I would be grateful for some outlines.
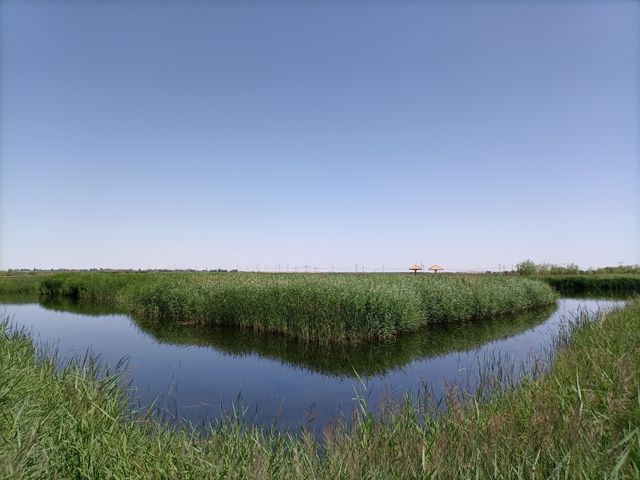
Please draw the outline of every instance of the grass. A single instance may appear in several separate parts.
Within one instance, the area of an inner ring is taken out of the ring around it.
[[[127,393],[119,383],[119,375],[94,368],[90,361],[58,369],[53,358],[39,356],[26,333],[0,325],[0,478],[24,479],[39,478],[153,478],[207,479],[212,478],[286,479],[489,478],[640,478],[640,299],[636,298],[623,310],[612,312],[594,322],[582,324],[558,342],[559,351],[545,375],[528,377],[517,387],[499,387],[484,401],[451,394],[445,411],[434,410],[427,404],[408,400],[373,416],[362,399],[356,399],[356,419],[350,427],[338,424],[325,432],[322,440],[303,432],[298,436],[254,428],[232,417],[206,432],[172,429],[129,410]]]
[[[439,325],[385,342],[363,342],[356,344],[335,343],[331,344],[300,343],[288,337],[279,335],[255,335],[249,331],[204,325],[180,325],[162,326],[152,321],[136,320],[136,326],[159,342],[175,345],[195,345],[212,347],[228,354],[237,356],[254,355],[275,360],[288,365],[338,377],[354,378],[358,375],[364,377],[386,374],[393,370],[403,368],[411,362],[443,355],[448,353],[469,351],[489,342],[519,334],[547,320],[554,310],[554,306],[507,318],[489,319],[481,322]]]
[[[636,274],[578,274],[574,275],[542,275],[534,277],[544,281],[562,294],[581,294],[585,293],[596,294],[633,294],[640,293],[640,275]]]
[[[4,295],[19,295],[23,294],[28,295],[35,295],[39,294],[40,286],[43,276],[35,276],[21,275],[19,276],[0,276],[0,293]]]
[[[228,325],[259,331],[282,333],[301,340],[355,342],[367,339],[385,339],[435,323],[454,323],[506,315],[552,304],[558,297],[546,283],[526,278],[472,275],[291,274],[193,273],[99,273],[77,272],[34,277],[0,279],[0,293],[36,293],[46,298],[70,298],[94,304],[108,304],[124,312],[166,323],[171,322]]]
[[[549,306],[512,316],[487,319],[481,322],[440,324],[384,342],[362,342],[355,344],[336,343],[320,344],[309,342],[299,342],[294,338],[282,335],[255,335],[253,331],[214,325],[172,323],[167,325],[148,318],[132,318],[138,329],[163,344],[211,347],[230,355],[241,357],[255,355],[274,360],[287,365],[341,378],[369,377],[386,374],[393,370],[402,368],[411,362],[455,352],[464,352],[478,348],[487,343],[519,334],[544,322],[556,310],[556,306]],[[92,304],[83,304],[67,298],[49,299],[39,300],[40,307],[51,311],[75,313],[88,316],[113,314],[111,307]],[[38,299],[32,295],[5,295],[0,298],[3,302],[13,304],[34,304]]]

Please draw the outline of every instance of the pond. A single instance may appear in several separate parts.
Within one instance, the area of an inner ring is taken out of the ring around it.
[[[541,358],[546,358],[554,338],[580,312],[590,313],[623,305],[622,300],[560,299],[555,307],[521,315],[462,325],[432,328],[400,337],[392,341],[354,346],[319,347],[300,343],[283,337],[258,334],[231,328],[176,325],[165,327],[99,308],[83,306],[67,301],[44,301],[0,297],[0,313],[10,316],[12,324],[29,329],[37,344],[55,351],[61,361],[91,353],[98,356],[104,364],[115,366],[122,358],[128,358],[127,377],[135,389],[133,394],[136,404],[146,406],[156,399],[157,413],[166,420],[200,423],[217,419],[234,411],[243,411],[247,422],[290,429],[306,426],[317,429],[352,411],[356,394],[366,398],[372,407],[386,398],[398,398],[407,393],[417,394],[427,386],[436,402],[450,385],[459,385],[472,390],[477,387],[482,372],[497,359],[510,366],[507,375],[515,378]]]

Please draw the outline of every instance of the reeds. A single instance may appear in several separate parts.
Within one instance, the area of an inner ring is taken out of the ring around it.
[[[463,352],[475,349],[488,342],[506,338],[518,334],[544,322],[554,311],[556,307],[551,306],[506,318],[488,319],[481,322],[448,324],[434,326],[384,342],[337,343],[319,344],[308,342],[300,342],[293,338],[282,335],[255,335],[251,330],[203,325],[168,325],[145,319],[135,319],[138,328],[159,342],[175,345],[196,345],[213,348],[231,355],[242,356],[256,354],[282,363],[336,377],[349,378],[359,375],[366,378],[375,375],[384,375],[392,370],[403,368],[411,362],[455,352]],[[46,302],[45,308],[61,308]],[[81,310],[93,314],[92,307]]]
[[[31,289],[46,297],[72,298],[84,302],[112,305],[123,311],[162,322],[180,322],[236,326],[261,331],[282,333],[299,339],[326,342],[354,342],[370,339],[385,339],[435,323],[460,322],[517,313],[553,303],[557,296],[550,287],[536,280],[515,277],[447,275],[309,274],[175,273],[63,273],[32,280]],[[11,280],[1,280],[0,291],[11,288]]]
[[[84,302],[109,303],[128,312],[161,321],[172,321],[232,325],[256,330],[282,333],[305,340],[354,341],[365,339],[384,339],[434,323],[467,321],[517,312],[552,303],[556,297],[548,286],[530,279],[485,276],[427,275],[414,277],[407,275],[385,275],[203,274],[68,273],[45,277],[39,283],[38,290],[44,297],[70,297]]]
[[[0,478],[147,478],[151,479],[174,478],[321,479],[452,478],[640,478],[640,300],[634,300],[626,309],[610,313],[594,322],[584,323],[560,341],[559,351],[550,368],[542,375],[526,377],[519,386],[498,387],[481,402],[477,397],[451,395],[443,411],[409,396],[383,414],[374,415],[359,395],[355,402],[356,418],[349,426],[339,423],[326,430],[321,439],[303,431],[298,436],[249,426],[234,416],[204,432],[188,428],[176,430],[130,410],[118,376],[94,368],[91,362],[72,363],[58,370],[52,358],[39,358],[27,335],[0,324]]]
[[[576,275],[549,275],[536,277],[546,282],[560,293],[565,294],[629,294],[640,293],[640,275],[636,274],[580,274]]]

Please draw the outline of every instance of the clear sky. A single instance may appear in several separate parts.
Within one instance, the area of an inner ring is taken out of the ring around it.
[[[452,269],[493,269],[529,258],[539,262],[574,262],[584,267],[640,262],[640,1],[230,1],[226,2],[182,1],[1,1],[0,6],[0,268],[69,267],[267,268],[310,265],[322,268],[404,268],[411,262],[437,263]]]

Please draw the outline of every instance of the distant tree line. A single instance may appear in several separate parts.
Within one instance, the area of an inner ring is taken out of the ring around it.
[[[530,260],[526,260],[516,265],[516,273],[523,275],[556,275],[579,274],[640,274],[640,265],[627,265],[603,267],[594,269],[580,269],[575,263],[570,263],[562,265],[547,263],[536,263]]]

